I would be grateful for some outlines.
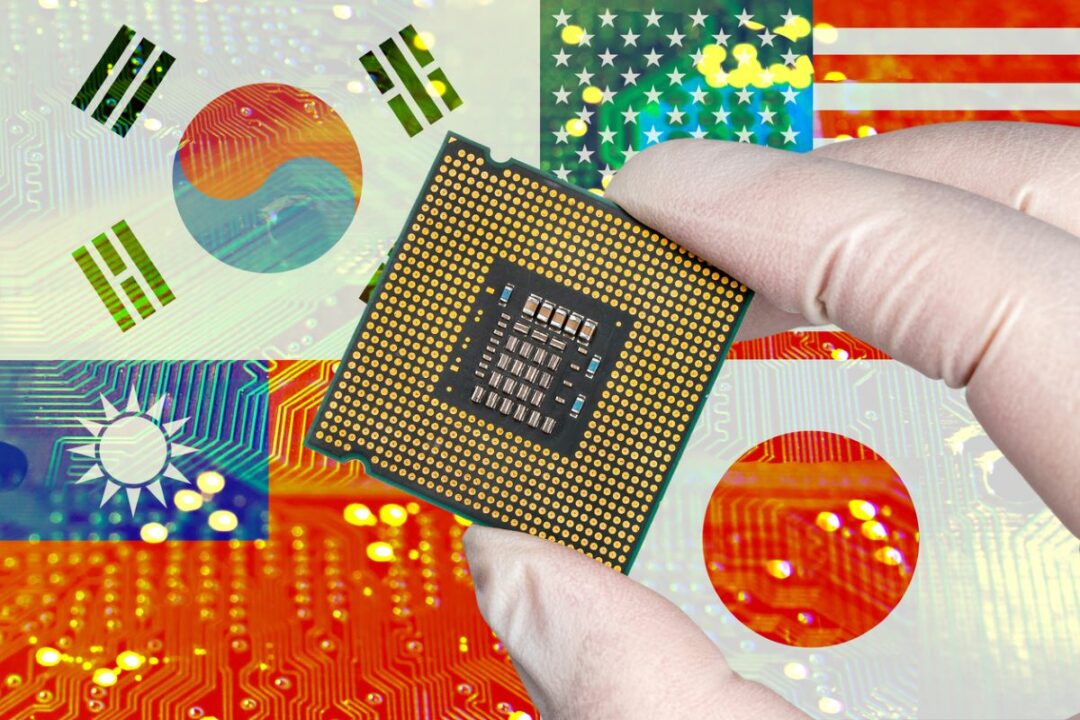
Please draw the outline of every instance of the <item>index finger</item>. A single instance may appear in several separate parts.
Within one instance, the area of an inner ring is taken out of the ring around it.
[[[916,127],[824,146],[814,150],[814,155],[931,180],[974,193],[1060,227],[1072,233],[1080,231],[1080,147],[1080,130],[1062,125],[1009,122],[957,122]],[[785,313],[761,296],[749,307],[736,339],[743,340],[763,336],[809,324],[799,314]]]
[[[1080,351],[1080,288],[1080,242],[1064,231],[979,196],[930,181],[820,157],[723,142],[679,140],[656,145],[635,157],[616,176],[606,193],[631,214],[752,287],[783,311],[800,313],[814,323],[833,322],[928,375],[968,389],[968,402],[988,433],[1073,533],[1080,533],[1080,485],[1067,450],[1080,429],[1080,375],[1073,368]]]

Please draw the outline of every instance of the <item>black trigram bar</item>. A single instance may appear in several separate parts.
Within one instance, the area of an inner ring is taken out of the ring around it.
[[[134,80],[140,81],[128,103],[121,109],[111,129],[124,138],[176,59],[165,51],[160,52],[156,61],[148,71],[144,70],[156,45],[145,37],[137,44],[122,68],[116,69],[118,62],[135,37],[135,31],[124,24],[118,31],[74,98],[72,104],[80,110],[86,110],[110,75],[115,77],[91,114],[94,120],[105,126]]]
[[[442,118],[442,113],[421,79],[413,69],[392,36],[378,46],[398,79],[430,124]],[[451,111],[464,103],[443,71],[437,67],[427,70],[435,62],[433,57],[412,26],[408,25],[398,33],[401,40],[421,69],[425,71],[432,87]],[[397,89],[396,81],[372,51],[361,57],[361,62],[382,95]],[[399,91],[386,101],[408,135],[414,136],[424,128]]]
[[[157,299],[159,307],[163,307],[175,300],[175,295],[125,220],[121,220],[112,226],[112,230],[134,267],[129,266],[118,251],[116,246],[106,233],[99,234],[91,242],[112,277],[107,276],[104,270],[85,245],[76,249],[72,255],[88,281],[122,332],[126,332],[136,325],[129,308],[120,298],[117,286],[124,291],[131,305],[142,319],[149,318],[157,309],[143,288],[144,284]]]

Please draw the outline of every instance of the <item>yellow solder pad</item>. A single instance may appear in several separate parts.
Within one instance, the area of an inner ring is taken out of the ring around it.
[[[574,189],[520,163],[492,163],[486,149],[451,133],[446,140],[309,433],[308,445],[339,460],[362,458],[371,474],[479,523],[520,530],[570,546],[622,572],[628,571],[750,297],[747,288],[593,194]]]

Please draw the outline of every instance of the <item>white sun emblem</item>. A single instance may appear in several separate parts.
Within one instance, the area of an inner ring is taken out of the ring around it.
[[[173,442],[172,438],[183,428],[188,418],[161,423],[161,415],[165,397],[159,398],[148,411],[143,412],[133,387],[124,411],[118,411],[102,394],[100,398],[105,417],[104,423],[78,417],[79,422],[94,436],[95,442],[70,449],[72,453],[92,458],[96,462],[75,483],[87,483],[104,477],[106,481],[100,505],[104,506],[121,488],[125,489],[131,516],[134,517],[141,491],[145,489],[166,507],[161,477],[191,484],[172,462],[174,458],[194,452],[195,449]]]

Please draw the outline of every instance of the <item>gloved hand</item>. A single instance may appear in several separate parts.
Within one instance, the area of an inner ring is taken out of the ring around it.
[[[999,123],[964,123],[920,128],[831,145],[804,155],[735,143],[698,140],[668,141],[636,155],[615,177],[606,194],[640,220],[756,290],[738,339],[748,339],[807,324],[834,323],[927,375],[967,389],[967,401],[988,434],[1067,527],[1080,534],[1080,179],[1080,131],[1060,126]],[[792,718],[804,715],[769,690],[734,674],[716,647],[687,616],[660,595],[571,550],[521,533],[473,526],[464,539],[482,614],[507,647],[544,720],[695,718]]]

